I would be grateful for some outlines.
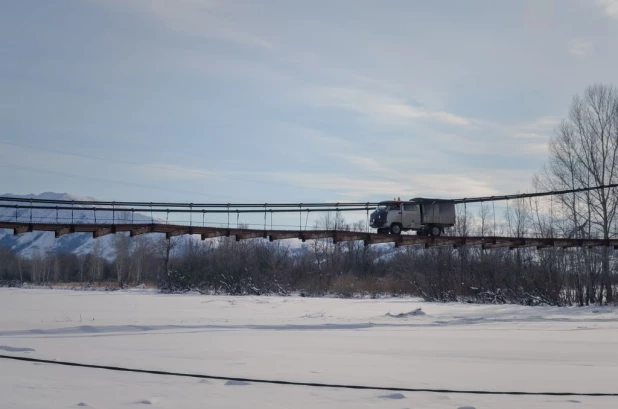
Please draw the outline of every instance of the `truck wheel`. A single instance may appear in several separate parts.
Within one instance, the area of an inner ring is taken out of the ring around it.
[[[400,235],[401,233],[401,225],[397,224],[392,224],[390,229],[391,233],[391,234],[396,235]]]
[[[441,230],[439,226],[438,226],[435,225],[430,227],[430,232],[431,236],[440,236],[441,234]]]

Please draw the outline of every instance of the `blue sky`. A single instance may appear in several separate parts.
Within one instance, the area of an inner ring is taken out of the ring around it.
[[[53,191],[112,200],[249,202],[371,201],[398,197],[466,197],[530,190],[531,177],[547,159],[546,143],[558,121],[566,115],[572,97],[594,82],[613,83],[618,65],[618,1],[543,0],[525,1],[402,1],[183,0],[23,0],[0,5],[0,164],[3,174],[0,191],[21,194]]]

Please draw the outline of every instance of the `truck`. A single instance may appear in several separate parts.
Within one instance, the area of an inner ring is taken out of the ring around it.
[[[398,198],[393,200],[379,202],[376,208],[370,215],[370,226],[377,229],[378,234],[388,234],[399,235],[403,231],[416,231],[418,235],[424,235],[439,236],[443,234],[446,228],[454,226],[456,217],[454,201],[442,199],[420,198],[412,198],[408,201],[402,201]]]

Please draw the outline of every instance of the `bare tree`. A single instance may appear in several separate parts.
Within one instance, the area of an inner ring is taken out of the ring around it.
[[[339,272],[340,263],[343,244],[341,242],[335,243],[329,238],[323,239],[315,239],[312,243],[312,248],[315,258],[318,271],[327,274]],[[314,227],[319,230],[350,230],[340,212],[332,213],[328,212],[317,220]]]
[[[170,265],[170,261],[173,250],[177,247],[180,241],[178,236],[171,237],[165,236],[161,236],[156,242],[154,248],[157,255],[161,260],[163,264],[163,270],[168,282],[169,286],[171,290],[172,285],[171,278]],[[158,282],[160,280],[160,276],[158,274],[157,278]]]
[[[92,255],[92,263],[90,263],[91,270],[90,279],[95,280],[101,280],[103,277],[104,257],[104,251],[102,243],[99,239],[95,239],[94,241]]]
[[[495,234],[494,229],[491,228],[492,225],[490,219],[492,215],[489,208],[489,205],[485,203],[481,203],[478,214],[479,222],[479,235],[483,236]]]
[[[24,268],[24,264],[25,264],[22,258],[18,256],[17,259],[17,266],[19,274],[19,278],[20,282],[24,282],[24,274],[23,276]]]
[[[528,234],[530,226],[532,220],[528,205],[525,199],[516,199],[509,205],[505,214],[505,218],[508,226],[508,234],[517,237],[524,237]]]
[[[87,272],[87,264],[88,258],[87,254],[78,254],[77,257],[77,262],[79,274],[79,280],[80,282],[84,282],[84,276]]]
[[[472,227],[475,223],[474,217],[472,213],[468,210],[466,206],[456,208],[456,218],[455,225],[453,229],[454,234],[458,236],[466,236],[470,234],[472,230]]]
[[[143,279],[143,275],[146,262],[147,256],[152,250],[151,245],[151,241],[146,236],[140,235],[133,239],[134,241],[134,248],[132,254],[131,252],[132,263],[135,269],[135,279],[137,283],[141,283]]]
[[[574,96],[567,119],[562,121],[549,144],[550,156],[548,164],[535,179],[535,185],[554,190],[559,189],[570,189],[618,183],[618,88],[611,85],[597,84],[587,87],[582,96]],[[618,203],[618,198],[615,189],[599,189],[583,194],[576,194],[565,195],[559,198],[569,213],[574,236],[581,237],[587,232],[587,236],[598,236],[608,240],[612,235],[611,228],[614,224]],[[613,296],[609,264],[609,248],[604,248],[602,256],[602,273],[603,281],[598,298],[599,302],[603,302],[603,289],[606,302],[612,302]]]
[[[117,276],[117,280],[122,289],[125,276],[128,276],[129,265],[130,261],[130,248],[131,242],[129,237],[127,234],[119,232],[115,234],[113,238],[113,242],[115,253],[115,265]]]

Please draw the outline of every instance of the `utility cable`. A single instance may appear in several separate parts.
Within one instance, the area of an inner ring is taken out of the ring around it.
[[[518,395],[541,396],[576,396],[599,397],[618,397],[618,393],[614,393],[594,392],[590,393],[574,392],[546,392],[512,391],[467,390],[447,389],[417,388],[393,387],[341,384],[275,380],[265,379],[247,378],[220,376],[189,373],[150,370],[104,365],[86,364],[73,362],[54,360],[49,360],[7,355],[0,355],[0,359],[10,359],[19,361],[59,365],[95,369],[102,369],[114,371],[128,372],[183,377],[187,377],[228,381],[260,383],[283,385],[349,389],[364,390],[375,390],[407,392],[449,393],[454,394],[497,395]]]

